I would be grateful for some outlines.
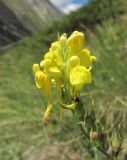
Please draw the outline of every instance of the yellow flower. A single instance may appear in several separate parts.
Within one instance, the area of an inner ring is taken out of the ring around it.
[[[92,62],[97,59],[93,56],[91,56],[91,54],[89,50],[87,49],[83,49],[80,53],[79,57],[80,55],[80,64],[86,67],[88,67],[92,66]]]
[[[44,118],[45,119],[47,118],[51,110],[52,106],[52,102],[51,89],[51,82],[49,78],[44,72],[40,70],[40,68],[38,64],[34,64],[33,67],[33,71],[35,75],[35,79],[36,85],[38,89],[42,90],[45,96],[48,100],[48,102],[47,109],[45,113]]]
[[[68,58],[66,66],[66,76],[68,79],[70,75],[70,71],[75,67],[79,65],[80,65],[80,58],[77,56],[70,56],[72,57]]]
[[[48,74],[51,79],[52,79],[52,78],[56,80],[59,79],[61,73],[60,68],[58,64],[54,64],[56,63],[51,59],[48,58],[46,59],[42,61],[41,60],[40,66],[45,69],[45,71],[47,74],[47,76]]]
[[[81,90],[85,84],[86,84],[90,83],[92,78],[91,79],[91,74],[90,69],[85,68],[87,67],[81,66],[76,66],[70,73],[70,82],[74,88],[77,92]]]
[[[70,52],[74,53],[73,52],[75,53],[76,51],[77,53],[83,49],[84,47],[85,39],[84,38],[84,34],[82,32],[74,31],[70,37],[68,38],[67,43],[68,49],[70,49]]]
[[[35,75],[35,79],[36,85],[38,89],[42,89],[44,92],[46,96],[50,96],[49,95],[51,91],[51,87],[50,80],[46,74],[42,71],[41,72],[40,68],[38,64],[34,64],[33,67],[33,71]]]
[[[95,57],[91,55],[90,51],[88,49],[84,48],[85,38],[83,33],[82,32],[74,31],[69,38],[67,38],[67,34],[65,33],[60,36],[58,36],[58,40],[52,43],[47,53],[45,53],[44,58],[40,63],[40,68],[38,64],[34,64],[33,67],[33,71],[35,75],[35,80],[37,88],[43,91],[43,92],[46,96],[48,100],[47,109],[44,116],[44,119],[48,119],[47,118],[53,106],[52,105],[51,86],[53,86],[54,90],[55,91],[56,91],[58,105],[63,108],[73,110],[78,105],[75,103],[71,103],[71,100],[73,96],[80,96],[80,93],[83,88],[86,84],[91,83],[92,78],[91,73],[92,64],[93,62],[96,58]]]
[[[57,40],[56,42],[52,43],[51,48],[50,47],[49,52],[46,53],[44,57],[44,61],[43,59],[40,64],[41,68],[44,68],[45,72],[50,76],[48,77],[55,79],[55,80],[59,79],[61,72],[62,61],[61,58],[63,56],[59,55],[62,54],[59,52],[61,52],[59,43],[58,42]]]

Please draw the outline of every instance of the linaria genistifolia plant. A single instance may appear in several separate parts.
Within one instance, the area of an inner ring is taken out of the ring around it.
[[[66,32],[60,36],[58,36],[58,40],[52,43],[47,53],[45,53],[44,58],[39,64],[33,64],[33,70],[35,77],[36,87],[42,92],[47,100],[47,108],[44,115],[43,120],[47,121],[50,113],[53,107],[57,107],[61,110],[66,109],[71,110],[73,114],[79,121],[79,126],[85,138],[86,136],[91,145],[97,149],[102,153],[109,159],[117,159],[119,153],[121,149],[121,139],[119,134],[115,131],[108,133],[105,128],[107,128],[101,124],[98,119],[95,115],[95,111],[92,109],[91,113],[86,112],[81,96],[83,89],[87,84],[91,83],[92,79],[91,71],[93,62],[96,60],[96,56],[91,55],[91,53],[88,49],[84,48],[85,40],[84,34],[82,32],[74,31],[68,39]],[[56,99],[57,103],[56,106],[53,106],[53,100],[54,102],[53,94],[56,91],[57,98]]]

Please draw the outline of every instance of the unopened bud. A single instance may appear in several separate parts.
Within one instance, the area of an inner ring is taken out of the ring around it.
[[[92,134],[92,137],[95,141],[98,137],[98,135],[96,131],[95,130]]]
[[[65,33],[60,37],[59,41],[62,46],[66,45],[67,38],[67,34]]]
[[[38,64],[34,64],[32,69],[33,69],[34,74],[36,74],[36,72],[40,71],[40,68]]]
[[[90,134],[90,138],[93,142],[94,139],[94,141],[98,139],[98,135],[97,131],[93,131],[91,130]]]
[[[117,150],[121,144],[121,139],[120,135],[118,135],[115,131],[112,136],[112,148],[115,150]]]

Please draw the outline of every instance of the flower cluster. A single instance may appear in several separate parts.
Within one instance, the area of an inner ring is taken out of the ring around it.
[[[47,109],[45,113],[44,118],[45,119],[47,118],[53,106],[53,96],[52,91],[55,90],[57,94],[57,102],[59,106],[68,109],[75,109],[76,105],[76,102],[72,102],[72,97],[80,97],[80,95],[81,91],[84,86],[85,85],[91,82],[91,74],[92,62],[96,59],[93,55],[92,57],[90,51],[84,48],[85,38],[84,39],[84,34],[82,32],[74,31],[69,38],[67,38],[67,34],[65,33],[60,36],[58,36],[58,40],[52,43],[50,49],[49,47],[49,51],[45,54],[43,59],[40,63],[40,65],[38,64],[34,64],[33,67],[33,71],[35,75],[35,80],[37,88],[43,91],[44,94],[47,99],[48,103],[47,105]]]

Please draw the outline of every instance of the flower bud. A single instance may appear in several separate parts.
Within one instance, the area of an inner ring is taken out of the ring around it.
[[[40,68],[38,64],[34,64],[32,69],[33,69],[34,74],[40,70]]]
[[[59,41],[61,45],[62,46],[66,46],[67,38],[67,34],[65,33],[63,34],[62,35],[59,40]]]
[[[98,136],[97,132],[95,130],[92,134],[92,138],[95,140],[97,140]]]
[[[90,135],[90,139],[95,141],[96,140],[98,139],[98,135],[97,131],[92,131],[91,129]]]

